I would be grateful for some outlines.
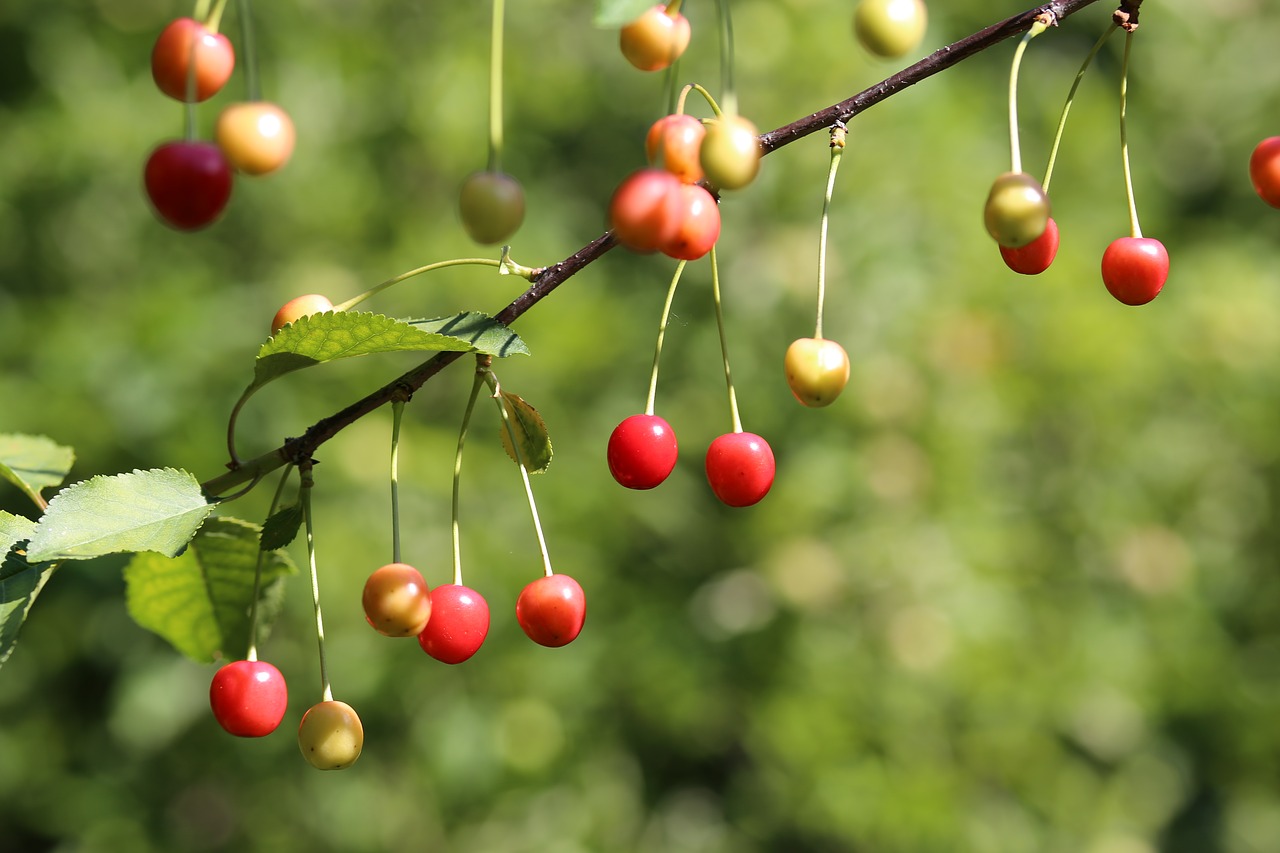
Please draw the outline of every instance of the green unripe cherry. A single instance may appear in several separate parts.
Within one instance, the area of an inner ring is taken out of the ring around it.
[[[915,49],[924,36],[927,24],[927,11],[923,0],[862,0],[854,14],[854,32],[860,43],[871,53],[884,58],[897,58]]]
[[[751,122],[741,116],[725,114],[707,124],[706,131],[700,147],[699,160],[708,181],[717,188],[730,190],[742,188],[751,183],[758,173],[760,156],[757,128]]]
[[[984,208],[984,223],[989,234],[1002,246],[1009,248],[1020,248],[1034,241],[1044,233],[1050,216],[1050,201],[1040,182],[1026,172],[1008,172],[999,176],[993,184]]]
[[[360,719],[351,706],[341,701],[327,700],[314,705],[304,714],[299,727],[298,737],[299,747],[304,757],[313,767],[323,770],[344,769],[354,763],[361,753],[363,744],[363,729]]]
[[[516,232],[522,223],[525,213],[525,199],[521,184],[513,177],[503,172],[487,171],[477,171],[468,176],[462,185],[459,202],[460,213],[463,225],[469,236],[478,243],[494,245],[504,242]]]

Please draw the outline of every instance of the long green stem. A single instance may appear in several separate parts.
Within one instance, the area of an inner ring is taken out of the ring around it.
[[[688,262],[681,260],[677,265],[668,289],[662,312],[656,343],[650,382],[646,405],[645,414],[654,415],[657,384],[658,384],[659,366],[666,330],[668,326],[671,307],[682,274]]]
[[[314,540],[314,525],[311,498],[311,491],[314,485],[310,462],[300,467],[301,481],[301,493],[306,535],[306,543],[311,580],[318,649],[319,670],[321,682],[323,701],[331,701],[333,697],[327,667],[324,631],[320,598],[320,590]]]
[[[728,0],[717,0],[717,8],[719,28],[721,85],[724,110],[731,115],[738,115],[738,103],[734,79],[734,43],[731,14]]]
[[[716,248],[713,246],[710,252],[710,258],[714,305],[722,352],[722,357],[733,429],[736,434],[743,431],[734,387],[731,376],[730,365],[727,343],[726,328],[723,314],[719,272]]]
[[[520,445],[511,423],[511,419],[506,402],[502,395],[496,376],[491,370],[486,370],[484,379],[489,385],[501,415],[503,425],[512,448],[520,473],[535,530],[546,575],[550,576],[554,573],[526,465],[520,451]]]
[[[464,413],[459,433],[453,473],[452,490],[452,507],[451,514],[454,580],[454,584],[462,585],[463,580],[460,541],[460,488],[463,452],[469,424],[479,392],[485,381],[485,372],[491,362],[491,357],[486,355],[477,355],[477,366],[472,387]]]
[[[1142,238],[1134,192],[1128,145],[1127,122],[1127,81],[1131,46],[1134,32],[1127,31],[1121,70],[1120,99],[1120,133],[1123,168],[1131,225],[1131,237]]]
[[[489,108],[489,134],[488,171],[495,172],[501,171],[501,163],[503,143],[503,69],[505,0],[492,0],[492,25],[491,34]]]
[[[250,661],[257,661],[256,643],[257,635],[257,622],[259,598],[261,593],[261,577],[263,564],[265,557],[265,551],[259,547],[256,562],[253,589],[249,613],[249,638],[246,659]],[[288,480],[293,468],[291,464],[286,466],[281,477],[267,513],[268,519],[275,514],[282,496],[284,487]]]
[[[237,9],[241,32],[241,45],[240,52],[244,59],[247,101],[257,101],[261,99],[260,84],[258,76],[256,48],[249,0],[237,0]]]
[[[491,258],[460,258],[433,263],[407,271],[384,281],[365,292],[334,306],[334,311],[343,311],[352,308],[371,297],[399,283],[416,276],[444,268],[465,265],[482,265],[502,268],[502,262]]]
[[[1018,111],[1017,85],[1022,58],[1031,39],[1045,31],[1046,25],[1041,21],[1036,21],[1020,40],[1015,52],[1011,65],[1009,89],[1009,115],[1011,150],[1011,171],[1017,173],[1022,171]]]
[[[722,115],[722,109],[710,92],[699,84],[693,83],[684,85],[677,102],[675,112],[684,114],[688,94],[692,91],[696,91],[701,94],[708,104],[712,111],[714,116],[718,117]]]
[[[815,331],[815,338],[822,340],[826,277],[826,265],[829,213],[837,172],[845,145],[847,132],[843,123],[838,122],[831,130],[829,174],[825,190],[821,221],[818,266],[818,286]]]
[[[227,0],[214,0],[211,11],[205,16],[199,17],[198,20],[202,20],[205,26],[210,32],[217,33],[220,27],[222,17],[225,10]]]
[[[1083,62],[1074,79],[1069,91],[1060,116],[1044,176],[1043,189],[1048,193],[1060,145],[1069,113],[1079,86],[1089,66],[1109,37],[1119,28],[1113,23],[1095,43]]]
[[[390,472],[393,558],[392,562],[401,563],[401,544],[398,478],[399,440],[405,404],[404,400],[396,399],[392,405],[393,421],[391,443]]]

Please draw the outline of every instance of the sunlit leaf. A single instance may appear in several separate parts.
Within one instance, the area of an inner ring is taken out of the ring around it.
[[[504,448],[514,461],[523,461],[530,474],[545,472],[552,460],[553,452],[551,440],[544,421],[536,410],[519,396],[503,391],[500,396],[507,412],[507,421],[519,442],[520,456],[516,457],[506,425],[500,428]]]
[[[74,461],[73,449],[57,444],[47,437],[15,434],[2,434],[0,438],[0,478],[7,480],[22,490],[37,504],[42,503],[39,493],[41,489],[61,485]]]
[[[16,643],[19,631],[29,612],[32,604],[58,563],[29,564],[20,544],[27,540],[37,525],[31,520],[0,511],[0,555],[4,555],[0,563],[0,666],[8,659]]]

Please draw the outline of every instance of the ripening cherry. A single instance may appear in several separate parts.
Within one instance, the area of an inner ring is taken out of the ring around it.
[[[228,733],[242,737],[262,737],[274,731],[282,720],[287,707],[287,685],[280,671],[272,665],[261,661],[239,660],[225,665],[217,671],[210,685],[210,704],[216,720]]]
[[[643,71],[655,71],[667,68],[680,57],[688,46],[691,36],[691,27],[686,17],[677,11],[669,13],[664,5],[660,4],[652,7],[621,28],[619,39],[621,51],[626,59],[635,67]]]
[[[191,18],[185,17],[174,20],[162,31],[153,48],[151,63],[153,78],[157,86],[163,93],[176,100],[202,102],[216,94],[231,76],[235,62],[234,49],[225,35],[209,31],[203,24]],[[195,90],[193,99],[188,99],[188,89],[193,81]],[[195,63],[194,82],[191,78],[191,65],[193,58]]]
[[[731,190],[745,187],[755,179],[759,169],[760,153],[757,130],[754,124],[741,116],[725,114],[708,123],[700,149],[699,158],[707,180],[717,188]]]
[[[155,211],[165,223],[179,230],[195,230],[211,224],[221,214],[229,199],[232,187],[232,170],[220,148],[213,143],[190,140],[178,140],[164,143],[151,152],[144,170],[144,187]]]
[[[619,242],[636,252],[652,252],[670,243],[678,230],[682,213],[680,189],[683,185],[673,174],[663,169],[645,168],[632,173],[616,189],[611,199],[609,211],[611,226]]]
[[[448,664],[458,664],[473,656],[485,640],[490,622],[490,612],[486,601],[479,593],[467,587],[455,584],[442,584],[431,590],[431,617],[418,639],[423,650],[435,659]]]
[[[700,149],[706,130],[702,122],[693,116],[681,113],[668,115],[658,119],[650,128],[646,137],[646,154],[650,164],[668,171],[677,176],[684,183],[693,184],[706,177],[700,162]]]
[[[306,294],[290,300],[283,305],[274,316],[271,326],[271,334],[275,335],[285,326],[302,317],[334,310],[334,305],[326,296],[319,294]]]
[[[853,25],[856,38],[867,51],[883,58],[897,58],[915,49],[923,37],[927,26],[927,9],[923,0],[861,0],[855,12]]]
[[[343,701],[327,700],[314,705],[305,712],[299,726],[298,737],[299,748],[308,763],[319,770],[331,770],[344,769],[352,765],[361,754],[364,738],[363,727],[359,717],[352,707]]]
[[[775,474],[775,459],[770,445],[759,435],[743,432],[734,432],[719,436],[711,443],[706,456],[706,472],[711,489],[724,504],[734,507],[746,507],[759,502],[770,490]]]
[[[1025,275],[1037,275],[1047,270],[1055,258],[1059,247],[1060,236],[1056,221],[1050,216],[1043,234],[1028,244],[1019,248],[999,247],[1000,254],[1008,267],[1015,272]]]
[[[1259,197],[1272,207],[1280,208],[1280,135],[1262,140],[1255,148],[1250,158],[1249,171],[1252,183]]]
[[[459,197],[459,210],[462,223],[469,236],[477,243],[491,245],[505,242],[520,228],[525,215],[525,198],[522,186],[518,180],[506,173],[494,171],[479,171],[471,174],[463,181]]]
[[[418,636],[425,628],[431,615],[430,589],[418,569],[403,563],[390,563],[374,571],[367,580],[362,593],[362,604],[368,623],[381,634],[394,637]]]
[[[993,183],[984,208],[984,223],[989,233],[998,244],[1010,248],[1020,248],[1029,244],[1045,233],[1050,215],[1050,201],[1040,182],[1026,172],[1008,172],[999,176]]]
[[[607,447],[607,460],[610,471],[615,480],[624,487],[637,490],[654,489],[669,476],[678,459],[678,446],[675,434],[668,422],[659,416],[648,414],[636,414],[624,419],[611,433]]]
[[[823,338],[798,338],[789,346],[784,358],[784,366],[787,382],[797,400],[807,407],[824,407],[831,404],[840,394],[846,385],[850,375],[850,361],[844,348],[835,341]]]
[[[1166,249],[1160,241],[1153,238],[1135,237],[1130,236],[1114,240],[1105,250],[1101,265],[1102,277],[1109,292],[1119,301],[1127,305],[1135,306],[1150,303],[1161,291],[1169,274],[1169,259]]]
[[[527,585],[519,595],[516,606],[517,621],[528,637],[538,644],[549,647],[561,647],[573,641],[579,634],[584,624],[586,613],[585,594],[576,580],[564,574],[551,574],[540,578]]]
[[[223,110],[216,121],[214,134],[215,140],[232,166],[242,173],[253,175],[264,175],[282,168],[292,155],[296,137],[294,125],[288,114],[278,105],[264,101],[234,103]]]
[[[678,200],[679,210],[676,229],[667,242],[659,247],[664,254],[675,259],[690,261],[699,259],[708,253],[717,241],[721,230],[721,219],[716,199],[702,186],[691,184],[681,184],[674,192]]]

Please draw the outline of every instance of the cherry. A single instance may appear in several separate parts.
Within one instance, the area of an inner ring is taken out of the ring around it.
[[[564,574],[552,574],[540,578],[527,585],[519,595],[516,606],[517,621],[528,637],[538,644],[549,647],[561,647],[573,641],[579,634],[584,624],[586,613],[585,594],[576,580]]]
[[[784,365],[787,382],[798,401],[808,407],[824,407],[831,404],[840,394],[848,382],[850,371],[850,362],[846,351],[838,342],[823,338],[801,338],[792,342],[785,355]]]
[[[757,128],[750,121],[740,116],[725,114],[707,124],[700,150],[700,162],[708,181],[718,188],[731,190],[741,188],[751,183],[758,173],[760,156]]]
[[[1280,208],[1280,136],[1266,138],[1256,146],[1251,155],[1249,165],[1249,171],[1252,183],[1259,197],[1272,207]]]
[[[705,175],[700,162],[700,147],[707,129],[699,119],[686,114],[671,114],[658,119],[650,128],[646,137],[646,154],[650,164],[663,168],[677,176],[682,182],[690,184],[700,181]]]
[[[392,563],[380,567],[369,576],[363,589],[362,604],[369,624],[381,634],[394,637],[417,636],[424,630],[430,618],[432,605],[429,587],[418,570],[404,563]]]
[[[165,142],[150,153],[144,172],[144,183],[147,194],[156,212],[163,221],[178,230],[195,230],[209,225],[221,214],[229,199],[232,186],[232,170],[220,148],[212,143],[187,140]]]
[[[240,660],[225,665],[217,671],[210,685],[210,704],[216,720],[228,733],[242,737],[261,737],[269,734],[277,728],[287,708],[287,686],[282,674],[274,665],[260,661]]]
[[[678,192],[682,184],[673,174],[665,170],[649,168],[635,171],[617,187],[610,201],[610,221],[616,237],[624,245],[637,252],[651,252],[669,244],[675,236],[680,224],[682,198]]]
[[[352,707],[343,701],[327,700],[314,705],[305,712],[299,726],[298,735],[299,747],[305,759],[314,767],[321,770],[343,769],[352,765],[361,754],[364,738],[363,727],[359,717]]]
[[[459,209],[462,223],[469,236],[478,243],[491,245],[505,242],[518,230],[525,216],[525,197],[520,181],[505,173],[493,171],[479,171],[471,174],[463,182],[459,198]]]
[[[304,316],[326,312],[334,310],[334,305],[326,296],[319,294],[306,294],[294,298],[285,303],[274,316],[271,326],[271,334],[275,335],[285,326]]]
[[[1134,306],[1148,303],[1160,293],[1167,279],[1169,271],[1169,259],[1166,249],[1160,241],[1152,238],[1124,237],[1114,240],[1105,250],[1101,265],[1102,277],[1109,292],[1120,302]]]
[[[1015,272],[1026,275],[1037,275],[1045,271],[1053,262],[1059,247],[1059,230],[1055,220],[1051,216],[1047,221],[1045,229],[1041,236],[1021,248],[999,247],[1000,254],[1008,267]]]
[[[855,35],[864,48],[875,55],[885,58],[897,58],[914,49],[922,39],[927,25],[927,10],[923,0],[862,0],[855,12],[853,24]]]
[[[486,601],[479,593],[467,587],[455,584],[441,584],[430,591],[431,617],[417,639],[427,654],[439,661],[450,664],[458,664],[473,656],[485,640],[490,622],[490,612]]]
[[[215,126],[214,136],[217,143],[230,163],[241,172],[252,175],[261,175],[273,172],[284,166],[291,157],[295,143],[295,128],[289,116],[280,106],[264,101],[233,103],[220,113]]]
[[[678,455],[678,446],[675,434],[667,421],[659,416],[647,414],[636,414],[624,419],[612,432],[607,445],[607,459],[610,471],[616,481],[624,487],[637,490],[651,489],[662,483],[674,468]]]
[[[1039,181],[1025,172],[1009,172],[1001,175],[993,182],[984,210],[984,221],[989,234],[1002,246],[1010,248],[1021,248],[1037,239],[1045,232],[1050,216],[1050,205],[1048,197]]]
[[[716,200],[704,187],[691,184],[681,184],[674,192],[679,204],[679,212],[675,231],[667,242],[660,247],[662,252],[672,258],[689,261],[696,260],[707,254],[717,241],[721,230],[721,218]]]
[[[713,492],[726,506],[745,507],[757,503],[769,492],[775,476],[775,458],[769,445],[761,436],[744,432],[734,432],[719,436],[711,443],[706,456],[706,473]]]
[[[691,30],[688,20],[680,12],[668,13],[664,5],[660,4],[652,7],[621,28],[619,40],[621,50],[625,58],[635,67],[643,71],[655,71],[667,68],[683,54],[691,39]]]
[[[185,17],[172,21],[161,33],[154,46],[151,59],[152,74],[157,87],[166,95],[179,101],[188,102],[188,88],[193,58],[195,63],[195,102],[205,101],[219,91],[231,76],[235,62],[234,50],[229,40],[222,34],[211,32],[201,23],[191,18]]]

